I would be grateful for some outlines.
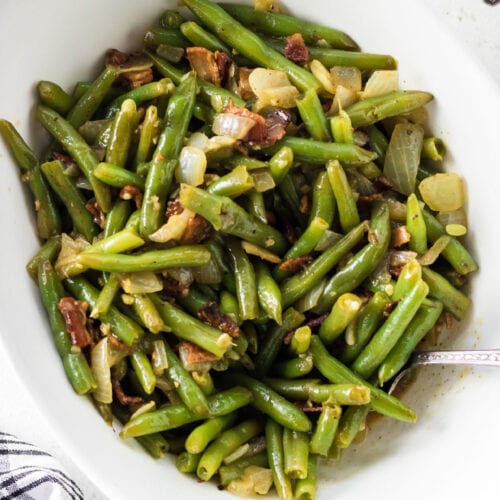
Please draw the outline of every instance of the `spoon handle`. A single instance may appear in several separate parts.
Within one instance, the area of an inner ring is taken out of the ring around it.
[[[425,351],[416,353],[414,359],[412,360],[414,364],[419,364],[460,365],[471,365],[494,366],[500,366],[500,349],[494,349],[490,350],[461,350],[439,351]]]

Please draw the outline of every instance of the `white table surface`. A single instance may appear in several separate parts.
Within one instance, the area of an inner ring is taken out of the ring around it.
[[[33,402],[28,392],[17,376],[6,353],[0,347],[0,366],[2,370],[0,378],[0,399],[1,403],[0,420],[0,429],[5,432],[9,432],[35,444],[52,454],[64,465],[67,471],[81,487],[86,499],[103,500],[107,498],[95,488],[90,480],[80,471],[57,441],[52,431]],[[420,0],[427,5],[462,42],[488,70],[500,86],[500,3],[496,6],[491,6],[482,0]]]

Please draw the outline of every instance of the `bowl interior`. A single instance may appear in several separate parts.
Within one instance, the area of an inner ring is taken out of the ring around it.
[[[317,0],[308,0],[306,9],[300,0],[282,0],[283,5],[292,13],[341,28],[353,36],[367,52],[391,53],[399,60],[401,87],[432,91],[436,99],[430,106],[432,131],[446,141],[449,151],[445,169],[462,174],[467,181],[470,231],[468,240],[482,268],[472,281],[473,310],[465,323],[448,337],[447,345],[498,348],[497,326],[500,322],[500,308],[495,305],[500,274],[494,218],[500,211],[500,202],[496,192],[500,179],[494,120],[500,115],[500,98],[498,90],[468,52],[449,36],[443,26],[416,2],[339,0],[332,4]],[[2,166],[0,226],[3,230],[0,260],[3,269],[0,284],[0,332],[3,346],[65,449],[103,492],[111,498],[138,498],[168,492],[175,485],[177,498],[227,498],[227,494],[178,473],[170,459],[154,461],[133,443],[121,441],[114,431],[105,426],[88,400],[76,397],[66,381],[51,339],[35,286],[23,268],[37,248],[30,198],[20,184],[18,172],[0,141],[0,158]],[[495,398],[496,380],[495,370],[425,369],[404,399],[418,411],[419,421],[413,426],[382,419],[375,423],[365,442],[349,451],[340,463],[332,463],[322,468],[318,499],[334,496],[348,500],[368,494],[374,499],[403,494],[409,499],[475,494],[480,483],[483,498],[494,494],[496,466],[489,442],[500,442],[500,431],[496,421],[500,400]],[[118,0],[74,2],[46,0],[40,9],[25,1],[3,0],[0,22],[0,57],[4,65],[0,82],[0,115],[14,123],[29,143],[38,148],[48,139],[33,120],[34,86],[39,79],[54,80],[69,90],[76,81],[94,77],[106,48],[132,49],[140,46],[142,32],[157,19],[162,10],[177,3],[169,0]]]

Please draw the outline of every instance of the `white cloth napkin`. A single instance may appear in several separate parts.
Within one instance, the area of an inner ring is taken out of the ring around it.
[[[66,474],[57,460],[49,454],[30,444],[22,441],[7,433],[0,432],[0,499],[39,500],[84,500],[83,494],[77,484],[70,478]]]

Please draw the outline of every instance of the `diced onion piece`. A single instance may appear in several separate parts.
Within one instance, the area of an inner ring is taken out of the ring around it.
[[[156,409],[156,405],[155,401],[152,400],[142,405],[131,415],[130,420],[132,420],[143,414],[147,413]]]
[[[441,212],[437,214],[437,218],[441,224],[445,227],[446,233],[452,236],[464,236],[467,232],[467,216],[464,207],[462,207],[456,211],[450,212]]]
[[[428,266],[433,264],[445,249],[451,239],[451,237],[447,235],[442,235],[444,236],[439,237],[435,242],[418,260],[421,265]]]
[[[278,107],[287,109],[296,107],[296,100],[299,96],[299,92],[297,88],[291,85],[266,89],[262,90],[259,98],[256,102],[254,107],[259,110],[265,107],[270,106]]]
[[[70,277],[85,271],[85,267],[77,262],[76,256],[81,252],[90,246],[90,243],[82,237],[78,237],[73,239],[65,233],[62,233],[61,238],[61,249],[55,264],[55,270],[59,277],[64,278]]]
[[[220,113],[215,116],[212,127],[213,132],[217,135],[222,136],[229,136],[235,139],[240,140],[246,137],[251,129],[253,128],[256,123],[252,118],[231,113]]]
[[[407,250],[403,250],[399,251],[391,251],[389,255],[389,265],[392,267],[401,267],[407,264],[411,261],[417,260],[418,255],[416,252]]]
[[[179,161],[175,171],[175,176],[178,183],[183,183],[195,186],[201,185],[204,180],[204,176],[207,165],[207,160],[205,152],[198,147],[192,146],[186,146],[182,148],[179,157]]]
[[[228,455],[223,459],[223,463],[227,465],[237,460],[249,452],[250,447],[249,443],[245,443],[239,447],[233,452]]]
[[[165,370],[169,368],[164,340],[153,340],[153,351],[151,357],[151,362],[154,373],[158,376],[163,374]]]
[[[241,243],[242,247],[247,254],[254,255],[275,264],[279,264],[281,262],[281,258],[275,254],[259,246],[254,244],[247,241],[242,241]]]
[[[192,274],[196,282],[203,284],[212,284],[214,285],[220,283],[222,279],[221,271],[217,264],[211,259],[208,263],[200,266],[192,267]]]
[[[323,294],[327,281],[325,277],[316,284],[303,296],[295,303],[294,308],[298,311],[302,313],[308,311],[312,309],[317,305],[319,300]]]
[[[337,114],[341,109],[344,109],[353,104],[358,100],[358,94],[353,90],[343,86],[339,85],[336,89],[335,95],[330,109],[327,114],[330,116]]]
[[[125,293],[130,294],[144,294],[157,292],[163,289],[163,285],[161,281],[154,272],[144,271],[145,272],[124,273],[120,274],[120,284]]]
[[[377,70],[372,73],[365,85],[364,89],[360,94],[360,98],[364,99],[386,94],[395,91],[399,90],[399,76],[397,70]]]
[[[260,68],[256,68],[249,74],[249,84],[252,90],[257,97],[257,100],[254,105],[253,110],[257,112],[267,106],[275,106],[285,108],[291,108],[296,106],[295,102],[299,95],[298,89],[291,84],[286,73],[282,71]]]
[[[310,71],[316,78],[318,80],[325,91],[333,95],[335,92],[335,87],[331,75],[330,71],[318,60],[312,60],[310,63]]]
[[[362,88],[362,80],[361,71],[357,68],[353,67],[337,66],[333,66],[330,71],[331,79],[333,83],[336,92],[339,86],[341,86],[355,92],[360,92]]]
[[[396,125],[390,139],[384,163],[383,174],[391,183],[395,190],[408,196],[415,190],[416,178],[420,161],[420,155],[423,141],[424,131],[420,125],[409,123],[401,123]]]
[[[186,145],[188,146],[192,146],[197,147],[201,149],[206,152],[209,146],[209,139],[207,135],[201,132],[194,132],[194,133],[190,135],[187,141]]]
[[[194,268],[180,267],[175,268],[171,268],[162,274],[173,279],[183,286],[190,286],[194,279],[193,276],[193,272],[192,272]]]
[[[96,382],[96,387],[93,392],[93,396],[98,402],[106,404],[112,403],[113,398],[112,391],[111,374],[108,343],[108,337],[104,337],[91,349],[91,370]]]
[[[439,173],[422,180],[419,185],[419,190],[423,200],[427,204],[431,210],[443,212],[451,212],[462,208],[465,202],[465,187],[462,179],[457,173]]]
[[[188,222],[195,214],[188,209],[184,209],[180,214],[175,214],[170,216],[165,224],[160,227],[156,232],[152,233],[149,237],[151,241],[163,243],[172,240],[179,240],[182,236],[187,226]]]
[[[260,95],[262,91],[271,88],[276,88],[289,86],[290,82],[286,73],[282,71],[262,68],[256,68],[249,74],[249,83],[254,93],[258,96]]]
[[[228,491],[236,495],[243,497],[250,497],[256,494],[264,495],[268,493],[273,483],[272,473],[270,469],[252,465],[247,467],[245,469],[241,478],[231,481],[227,486]]]
[[[255,189],[258,192],[264,192],[273,189],[276,185],[274,180],[268,169],[260,169],[252,171],[251,176],[252,177]]]

